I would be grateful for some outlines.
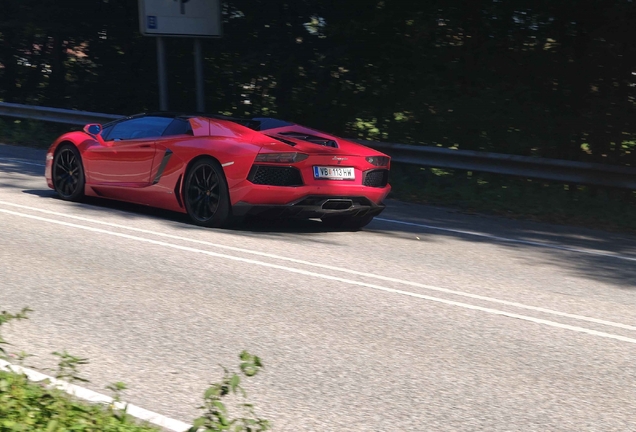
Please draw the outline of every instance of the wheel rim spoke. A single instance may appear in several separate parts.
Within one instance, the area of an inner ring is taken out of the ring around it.
[[[76,192],[80,182],[80,174],[81,166],[78,159],[72,150],[68,149],[64,149],[58,156],[55,162],[53,175],[57,191],[62,195],[67,197],[70,196]]]
[[[213,214],[215,213],[218,206],[218,201],[210,199],[208,202],[208,210],[209,210],[211,214]]]
[[[187,193],[187,197],[189,202],[189,206],[193,215],[197,219],[201,221],[207,221],[213,218],[218,208],[220,201],[220,187],[215,170],[211,165],[202,165],[195,170],[191,175]]]

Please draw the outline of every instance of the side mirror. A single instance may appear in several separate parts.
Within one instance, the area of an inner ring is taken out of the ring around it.
[[[102,129],[102,125],[100,124],[88,124],[84,126],[83,131],[88,134],[93,135],[98,135],[101,133]]]

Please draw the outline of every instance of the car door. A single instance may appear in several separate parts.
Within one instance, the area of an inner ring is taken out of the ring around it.
[[[92,147],[85,152],[84,157],[90,183],[115,186],[142,187],[150,185],[150,178],[156,151],[155,141],[172,121],[173,117],[145,116],[119,122],[103,131],[104,143]]]

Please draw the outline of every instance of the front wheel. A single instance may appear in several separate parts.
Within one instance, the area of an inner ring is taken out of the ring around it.
[[[373,220],[374,216],[370,215],[360,217],[350,216],[337,216],[327,217],[322,220],[323,223],[330,228],[348,231],[357,231],[369,224]]]
[[[184,200],[187,213],[195,224],[207,227],[221,227],[227,223],[230,215],[229,195],[227,185],[223,171],[219,164],[215,161],[211,159],[201,159],[193,164],[187,172],[184,184]]]
[[[84,197],[85,179],[84,170],[80,154],[74,145],[67,144],[61,147],[56,153],[53,161],[52,174],[54,188],[61,198],[68,201],[79,201]]]

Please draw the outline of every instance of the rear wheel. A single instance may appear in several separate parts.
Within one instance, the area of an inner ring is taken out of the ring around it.
[[[374,216],[370,215],[360,217],[352,216],[338,216],[326,217],[321,221],[330,228],[335,229],[350,231],[357,231],[369,224],[373,220]]]
[[[62,146],[56,153],[53,161],[52,174],[54,187],[56,191],[62,199],[70,201],[79,201],[84,197],[85,179],[84,171],[82,161],[79,152],[75,146],[68,144]]]
[[[187,212],[194,223],[201,226],[212,227],[221,227],[227,223],[230,215],[229,195],[227,185],[224,174],[221,167],[215,160],[206,158],[196,162],[191,166],[186,175],[186,179],[184,185],[184,200]]]

